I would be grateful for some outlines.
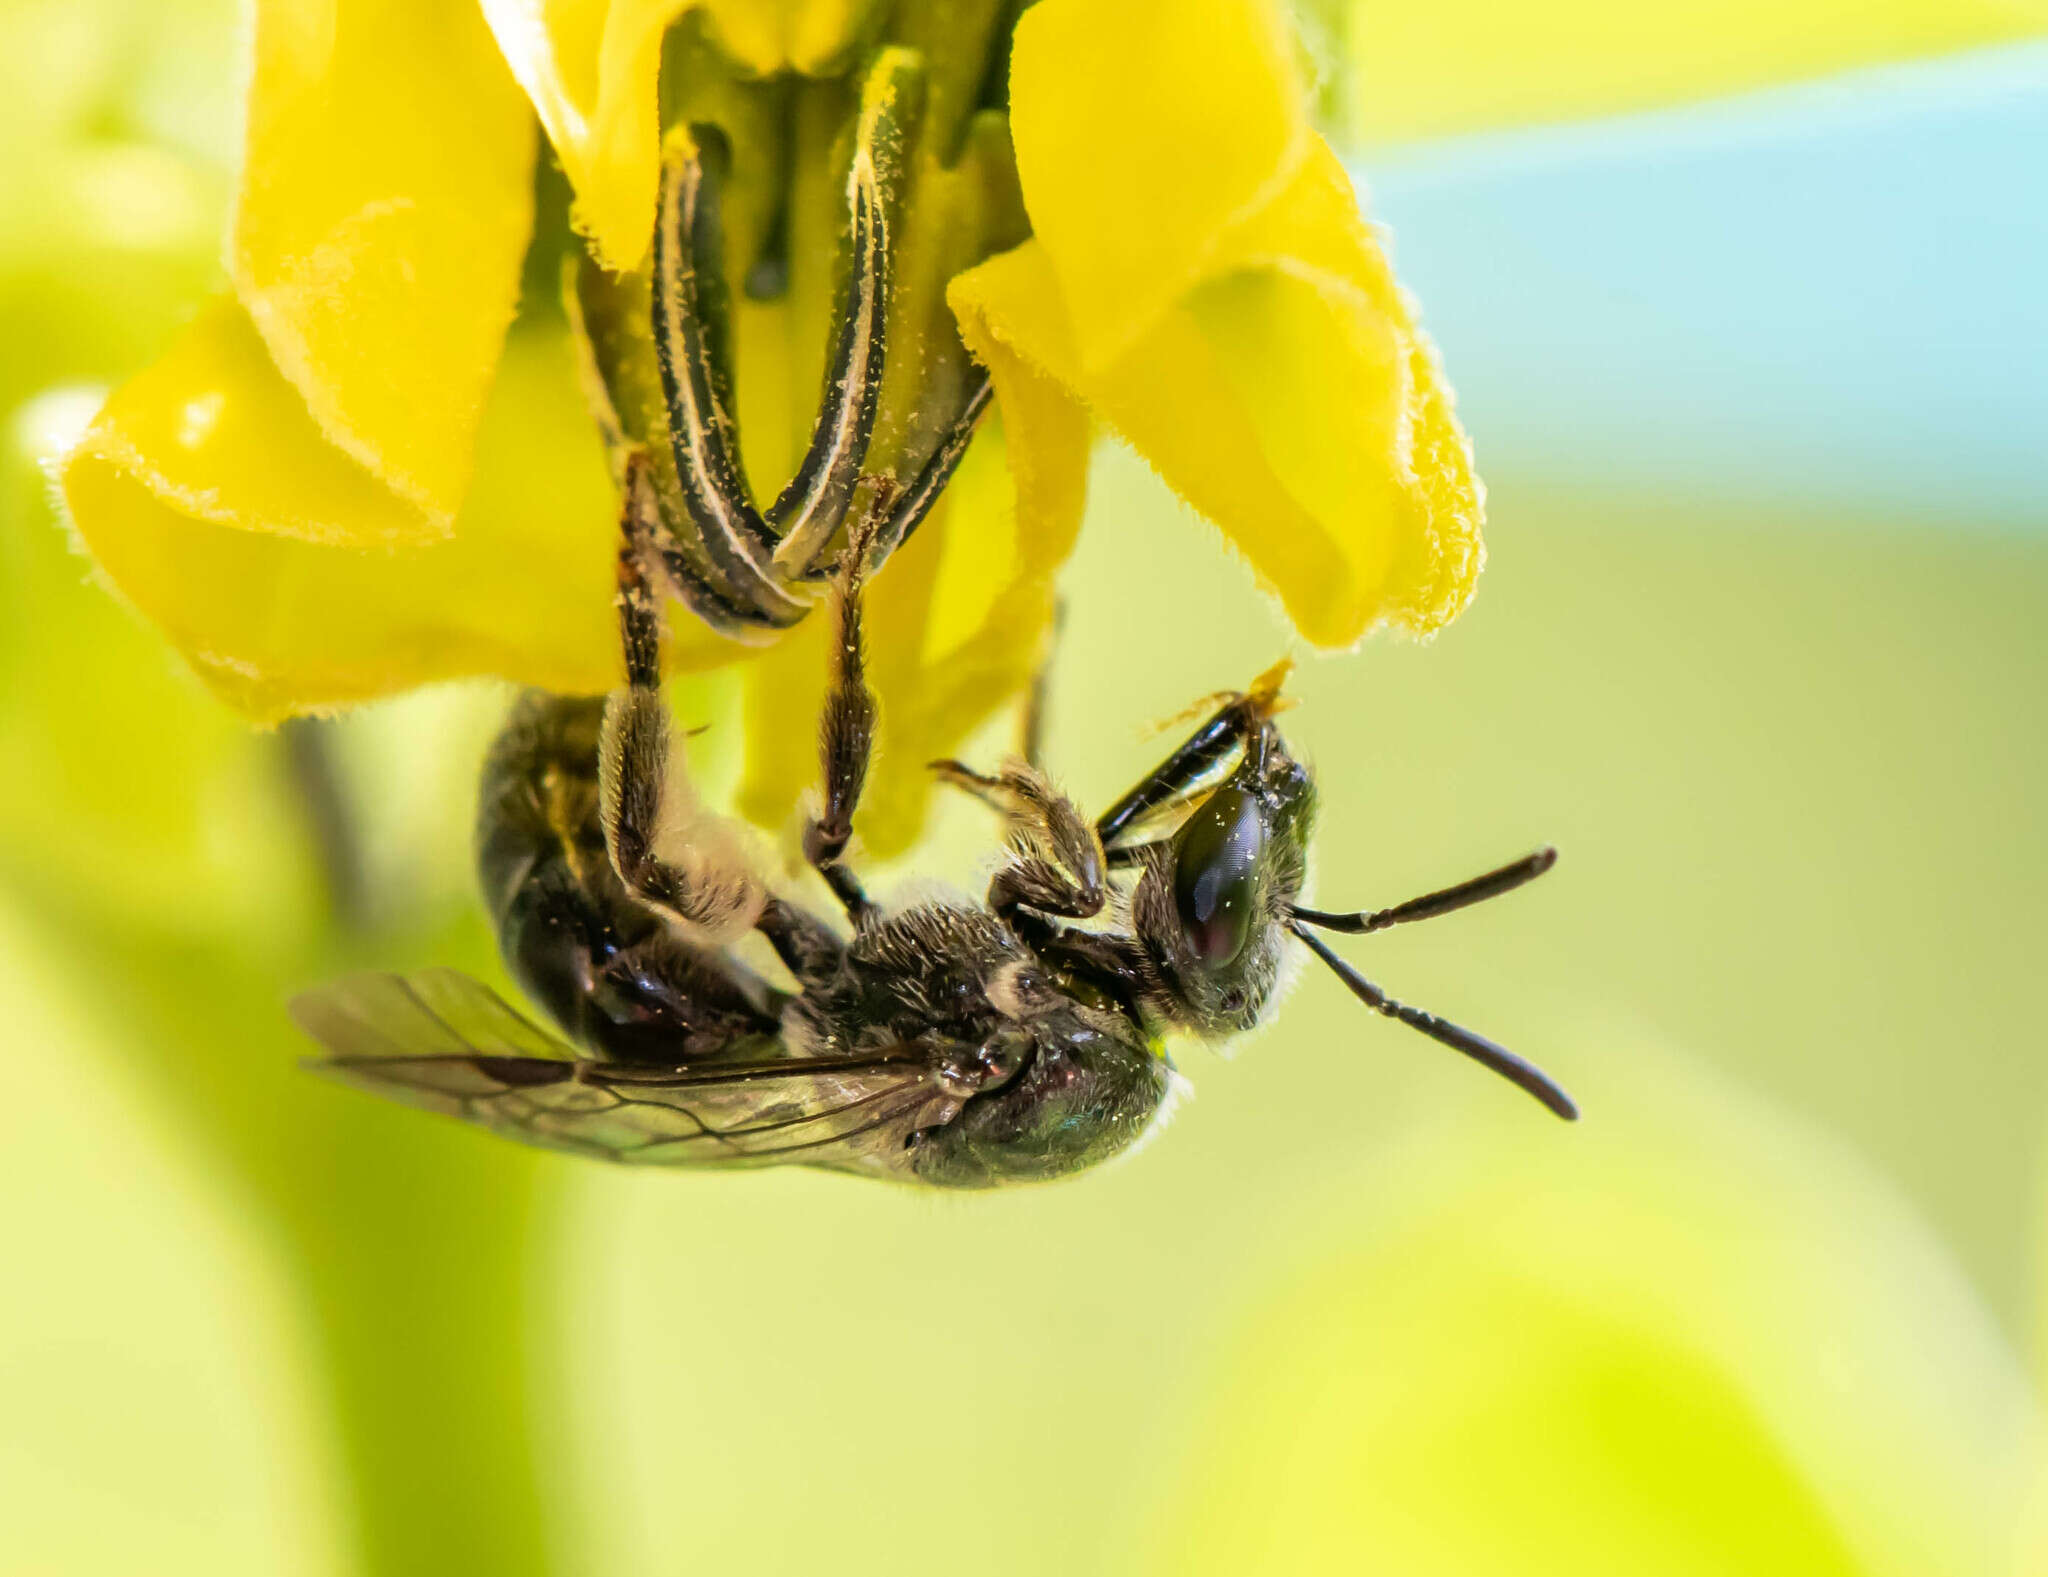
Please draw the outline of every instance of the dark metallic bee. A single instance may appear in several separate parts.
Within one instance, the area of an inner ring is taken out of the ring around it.
[[[652,313],[674,474],[607,420],[624,496],[618,598],[628,685],[605,699],[529,693],[517,703],[485,766],[477,828],[480,878],[511,974],[561,1033],[543,1027],[455,970],[361,976],[298,997],[294,1016],[332,1055],[317,1066],[350,1082],[538,1145],[619,1161],[711,1167],[792,1163],[959,1188],[1054,1178],[1127,1151],[1167,1112],[1179,1081],[1163,1040],[1178,1032],[1217,1042],[1253,1027],[1269,1013],[1290,938],[1310,948],[1368,1005],[1490,1066],[1569,1119],[1575,1107],[1545,1075],[1489,1040],[1384,996],[1310,929],[1363,933],[1448,912],[1516,888],[1551,867],[1551,850],[1387,911],[1336,915],[1299,906],[1316,791],[1274,724],[1283,666],[1222,703],[1151,773],[1092,824],[1046,777],[1032,748],[991,776],[947,760],[933,768],[1005,818],[1009,852],[980,906],[964,900],[880,909],[843,861],[871,752],[875,706],[862,663],[861,585],[917,527],[948,479],[989,396],[979,371],[906,482],[863,474],[882,360],[888,258],[884,161],[857,155],[849,179],[851,258],[827,396],[798,477],[765,512],[747,498],[703,303],[717,249],[708,173],[692,142],[672,150],[657,227]],[[675,765],[660,673],[663,592],[729,635],[758,635],[801,619],[823,583],[814,561],[842,533],[830,685],[820,730],[824,794],[804,851],[846,911],[851,937],[769,889],[692,799]],[[790,980],[775,984],[735,950],[749,931],[764,937]],[[606,385],[601,325],[592,335],[593,382]]]
[[[1297,905],[1317,796],[1274,722],[1281,669],[1226,700],[1140,783],[1092,824],[1029,760],[987,776],[951,760],[934,769],[1005,817],[1009,851],[982,904],[928,901],[891,913],[872,903],[842,859],[869,759],[874,703],[862,673],[860,540],[836,584],[832,681],[822,722],[823,806],[805,834],[805,853],[846,909],[851,939],[775,893],[726,853],[671,768],[669,719],[659,680],[660,614],[630,529],[619,598],[630,684],[607,699],[528,694],[517,704],[484,769],[478,833],[480,875],[510,971],[568,1040],[516,1012],[484,985],[452,970],[360,977],[299,997],[294,1015],[333,1055],[318,1066],[356,1084],[543,1146],[622,1161],[714,1167],[793,1163],[960,1188],[1049,1179],[1101,1162],[1138,1142],[1170,1107],[1178,1079],[1162,1040],[1175,1032],[1218,1041],[1256,1026],[1268,1012],[1290,938],[1310,947],[1367,1004],[1494,1068],[1565,1117],[1577,1115],[1568,1097],[1536,1069],[1487,1039],[1386,997],[1309,929],[1359,934],[1445,913],[1519,887],[1554,863],[1551,850],[1382,912],[1331,914]],[[797,988],[783,990],[741,960],[729,943],[750,928],[764,936]]]

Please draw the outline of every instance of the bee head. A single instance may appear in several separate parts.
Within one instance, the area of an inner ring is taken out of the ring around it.
[[[1133,925],[1168,990],[1168,1012],[1181,1026],[1208,1037],[1229,1037],[1255,1026],[1263,1016],[1279,978],[1286,921],[1303,882],[1315,806],[1315,787],[1307,767],[1291,755],[1268,716],[1247,741],[1242,760],[1229,777],[1200,801],[1172,836],[1148,850],[1133,898]]]

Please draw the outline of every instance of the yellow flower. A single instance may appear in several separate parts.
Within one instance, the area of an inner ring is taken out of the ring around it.
[[[568,180],[575,223],[601,264],[644,271],[666,122],[716,123],[732,150],[725,219],[735,276],[775,238],[786,277],[735,304],[738,421],[758,494],[773,495],[806,437],[830,325],[846,124],[884,44],[906,51],[923,100],[906,136],[907,188],[891,307],[892,358],[875,445],[899,450],[955,331],[993,374],[997,409],[931,521],[875,585],[872,665],[885,711],[867,838],[885,849],[908,842],[922,813],[922,766],[1018,692],[1042,651],[1057,570],[1079,529],[1092,428],[1116,430],[1226,532],[1312,642],[1341,647],[1381,620],[1427,632],[1463,606],[1479,566],[1479,489],[1434,360],[1331,151],[1314,130],[1301,52],[1278,5],[1251,0],[1105,6],[1046,0],[1014,26],[1007,5],[907,7],[880,30],[869,4],[647,3],[445,6],[270,0],[258,6],[245,164],[229,249],[232,285],[159,361],[118,391],[66,463],[62,485],[82,534],[113,579],[231,704],[264,722],[472,673],[579,691],[615,681],[609,578],[617,506],[553,293],[546,177],[535,181],[536,116]],[[674,661],[685,670],[742,661],[749,744],[740,804],[759,820],[778,822],[814,777],[807,719],[822,681],[821,620],[761,653],[679,619]],[[982,104],[1008,47],[1009,113]]]
[[[1492,10],[1447,32],[1427,7],[1321,7],[1325,34],[1352,38],[1361,66],[1314,81],[1280,0],[997,0],[883,7],[870,0],[500,0],[423,6],[396,0],[259,0],[228,289],[148,368],[115,394],[63,466],[62,487],[81,534],[113,581],[232,706],[264,723],[472,674],[584,692],[617,678],[609,583],[617,504],[558,298],[568,214],[595,263],[643,281],[667,125],[716,124],[732,153],[725,208],[738,419],[755,494],[768,497],[796,465],[822,378],[845,203],[836,178],[871,71],[903,71],[922,103],[904,109],[906,178],[890,336],[876,454],[900,457],[961,362],[955,332],[992,374],[997,406],[930,522],[876,583],[870,631],[884,718],[864,834],[883,853],[914,837],[924,798],[922,767],[1017,693],[1044,648],[1056,573],[1079,529],[1091,434],[1114,431],[1225,534],[1310,643],[1342,648],[1379,623],[1426,634],[1466,604],[1481,563],[1481,490],[1436,357],[1313,116],[1320,89],[1347,88],[1353,129],[1379,135],[1626,103],[1645,63],[1698,55],[1696,33],[1633,21],[1556,42],[1560,68]],[[679,616],[673,662],[684,671],[740,664],[747,750],[738,803],[759,822],[780,824],[814,776],[809,723],[823,679],[820,619],[765,651],[738,646]],[[1775,34],[1774,48],[1712,51],[1678,85],[1697,92],[1831,59],[1973,41],[2024,25],[2000,6],[1920,3],[1809,35],[1770,7],[1725,0],[1735,36]]]

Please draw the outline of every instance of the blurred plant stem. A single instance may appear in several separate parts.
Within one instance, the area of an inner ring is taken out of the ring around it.
[[[278,1224],[305,1293],[352,1504],[347,1508],[364,1572],[384,1576],[471,1571],[538,1576],[551,1570],[527,1373],[535,1341],[531,1265],[535,1250],[536,1196],[529,1166],[503,1178],[496,1169],[465,1164],[385,1167],[391,1151],[372,1135],[349,1132],[337,1148],[332,1180],[354,1191],[347,1199],[302,1190],[285,1202]]]
[[[328,720],[311,716],[288,719],[276,732],[289,780],[297,799],[323,875],[328,904],[335,927],[352,934],[370,924],[368,877],[358,821],[339,775],[335,754],[334,724]]]
[[[10,776],[0,846],[0,881],[25,900],[68,995],[99,1021],[177,1147],[220,1178],[230,1211],[252,1230],[295,1314],[320,1440],[278,1439],[279,1454],[327,1460],[334,1519],[354,1545],[350,1569],[375,1577],[479,1571],[498,1577],[541,1577],[552,1564],[538,1481],[529,1357],[541,1347],[547,1229],[534,1157],[365,1100],[299,1069],[309,1050],[285,1012],[292,992],[354,969],[445,962],[492,970],[491,945],[472,902],[441,874],[392,893],[370,887],[364,843],[334,768],[335,733],[324,723],[265,738],[238,725],[162,659],[150,633],[80,575],[33,466],[41,428],[21,429],[0,492],[0,670],[0,754],[26,768]],[[430,774],[392,789],[411,798],[429,791]]]
[[[358,1570],[377,1577],[476,1571],[499,1577],[538,1577],[552,1567],[540,1489],[529,1359],[549,1344],[536,1319],[548,1235],[537,1158],[377,1107],[300,1069],[306,1051],[284,1010],[292,991],[346,970],[414,958],[479,963],[488,944],[471,915],[444,916],[441,924],[363,935],[329,923],[299,938],[174,936],[163,929],[55,906],[45,911],[53,950],[69,963],[81,999],[95,1003],[189,1149],[221,1172],[276,1256],[313,1348],[305,1372],[322,1383],[343,1483],[335,1513],[356,1542]]]

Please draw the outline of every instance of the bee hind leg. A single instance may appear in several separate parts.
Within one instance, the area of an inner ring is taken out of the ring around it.
[[[618,563],[618,607],[627,685],[606,701],[598,751],[600,818],[612,866],[632,894],[660,911],[721,933],[749,918],[801,984],[827,980],[838,968],[844,950],[828,926],[800,908],[767,892],[735,862],[722,870],[708,862],[687,869],[656,854],[657,831],[670,824],[679,794],[672,778],[670,722],[660,686],[661,615],[649,566],[654,552],[649,529],[657,511],[644,454],[627,457],[624,520]]]
[[[766,512],[766,525],[780,538],[772,556],[775,571],[787,584],[812,585],[827,578],[820,561],[851,510],[857,512],[863,482],[887,496],[890,504],[864,549],[866,571],[876,571],[923,523],[952,478],[992,397],[989,374],[967,360],[963,346],[931,353],[920,373],[920,397],[896,464],[911,472],[908,478],[863,473],[882,393],[892,274],[891,227],[902,222],[900,197],[907,107],[921,100],[904,74],[917,71],[900,60],[878,66],[865,87],[847,186],[850,248],[822,401],[805,454],[791,480]],[[942,390],[958,382],[958,405],[948,417]]]
[[[599,804],[604,836],[611,863],[622,882],[637,897],[663,913],[716,935],[752,925],[768,896],[741,857],[694,806],[685,780],[677,780],[670,719],[661,686],[662,611],[641,550],[650,489],[643,462],[637,457],[628,464],[624,528],[618,554],[618,610],[627,684],[607,700],[599,741]]]
[[[863,122],[848,175],[849,257],[827,360],[825,389],[806,448],[792,477],[765,511],[756,506],[747,482],[731,403],[726,351],[730,335],[719,206],[724,159],[722,137],[710,127],[679,129],[669,136],[653,243],[653,335],[679,489],[675,578],[686,602],[694,578],[728,607],[714,610],[706,622],[785,628],[801,620],[816,601],[821,559],[847,520],[862,484],[884,379],[892,263],[891,224],[899,206],[901,128],[890,102],[882,98]],[[955,472],[993,395],[987,371],[971,366],[957,409],[908,483],[876,477],[891,500],[866,549],[867,570],[878,569],[923,524]]]
[[[730,401],[725,352],[729,329],[718,205],[722,141],[711,129],[691,127],[673,131],[667,147],[652,245],[652,331],[681,506],[679,526],[728,600],[751,620],[777,629],[796,624],[809,609],[809,600],[793,594],[774,570],[775,534],[754,503],[745,478]]]
[[[780,628],[798,622],[815,602],[816,564],[843,523],[863,472],[877,416],[886,363],[891,261],[890,224],[902,160],[881,146],[901,138],[894,110],[885,107],[864,122],[848,175],[850,251],[827,362],[824,392],[806,448],[791,479],[765,511],[757,508],[747,483],[730,402],[728,290],[723,271],[719,203],[724,161],[722,138],[711,128],[693,127],[670,134],[653,246],[653,332],[686,529],[714,574],[755,619]]]
[[[698,563],[686,549],[671,522],[645,451],[628,449],[624,463],[622,529],[642,571],[716,633],[737,643],[753,646],[769,644],[784,626],[720,588],[707,568]]]
[[[880,403],[887,349],[886,334],[891,272],[889,213],[895,206],[895,158],[878,158],[872,129],[857,148],[849,177],[850,251],[825,378],[825,393],[798,468],[766,512],[767,524],[780,540],[773,553],[774,571],[786,580],[810,578],[827,545],[845,519],[866,460]]]

